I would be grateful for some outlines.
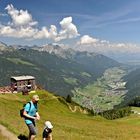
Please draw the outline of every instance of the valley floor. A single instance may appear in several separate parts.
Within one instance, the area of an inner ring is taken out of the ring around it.
[[[98,112],[102,112],[106,110],[110,110],[114,108],[114,106],[115,106],[121,103],[124,99],[124,97],[127,92],[126,88],[125,87],[126,82],[121,78],[125,75],[126,75],[126,71],[125,71],[118,67],[114,67],[114,68],[107,69],[104,73],[102,77],[97,79],[97,81],[93,83],[88,85],[84,88],[83,89],[79,88],[75,88],[75,91],[73,91],[74,96],[72,99],[76,102],[82,106],[83,106],[98,113]]]

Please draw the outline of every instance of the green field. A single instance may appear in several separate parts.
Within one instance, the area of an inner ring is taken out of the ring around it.
[[[107,120],[99,116],[93,116],[89,114],[84,114],[82,110],[74,112],[71,112],[68,105],[66,103],[62,98],[54,96],[51,94],[45,91],[37,91],[37,94],[39,94],[41,101],[40,99],[39,106],[39,111],[41,118],[41,120],[37,122],[38,132],[37,140],[41,140],[41,136],[43,129],[44,125],[43,125],[46,120],[50,120],[54,126],[53,132],[53,136],[54,140],[86,140],[84,139],[93,140],[139,140],[140,136],[140,127],[139,116],[135,114],[125,118],[111,121],[112,120]],[[20,94],[8,94],[2,95],[1,93],[0,98],[0,124],[1,124],[7,127],[7,128],[18,136],[18,135],[22,134],[27,136],[28,134],[28,130],[22,118],[20,118],[19,113],[19,109],[22,108],[23,103],[30,100],[30,99],[33,94],[31,94],[28,96],[24,96]]]
[[[96,82],[90,84],[83,88],[75,88],[75,90],[73,90],[74,97],[72,99],[79,104],[91,110],[93,109],[96,112],[101,112],[107,110],[113,109],[114,106],[120,104],[123,100],[125,93],[126,95],[125,83],[122,78],[126,73],[124,70],[118,67],[114,67],[106,70],[101,78],[98,78]]]

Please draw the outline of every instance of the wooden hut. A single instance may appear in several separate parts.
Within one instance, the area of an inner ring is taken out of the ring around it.
[[[30,76],[26,75],[28,76],[12,76],[11,79],[11,88],[13,92],[27,92],[34,91],[36,87],[35,78],[36,77]]]

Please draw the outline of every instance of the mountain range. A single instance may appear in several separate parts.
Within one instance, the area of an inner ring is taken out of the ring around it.
[[[119,63],[103,55],[99,54],[84,52],[75,51],[71,49],[64,49],[57,45],[53,45],[49,44],[51,45],[41,47],[33,46],[32,47],[26,46],[20,46],[12,45],[14,46],[1,45],[0,48],[1,51],[0,56],[0,66],[1,64],[0,73],[1,76],[0,83],[1,86],[5,85],[9,85],[9,80],[11,76],[26,75],[32,75],[36,77],[37,84],[44,86],[42,87],[46,89],[47,89],[51,92],[53,92],[58,95],[64,96],[65,98],[68,94],[72,95],[72,90],[76,87],[83,87],[89,84],[89,83],[93,83],[96,79],[102,75],[105,70],[111,67],[117,66],[121,65]]]
[[[36,83],[43,88],[58,95],[65,97],[69,95],[73,96],[73,91],[78,89],[80,91],[88,86],[93,91],[92,85],[98,81],[103,84],[100,87],[102,90],[103,86],[107,87],[107,92],[111,92],[108,87],[112,86],[112,83],[118,82],[120,81],[107,81],[112,79],[104,80],[104,75],[107,70],[111,70],[113,75],[115,74],[114,67],[119,68],[123,66],[123,71],[131,71],[127,72],[125,76],[120,79],[122,82],[122,78],[126,83],[126,90],[129,90],[124,96],[124,103],[129,100],[133,97],[139,96],[139,90],[140,86],[139,77],[140,73],[138,69],[124,65],[108,57],[101,54],[93,53],[88,52],[84,51],[83,52],[74,50],[65,46],[61,46],[54,44],[50,44],[42,46],[25,46],[15,45],[9,46],[2,42],[0,42],[0,77],[1,75],[0,82],[0,86],[5,86],[10,85],[10,76],[31,75],[36,78]],[[91,90],[89,94],[93,94]],[[119,71],[121,70],[117,70],[117,74]],[[99,95],[100,97],[105,95]],[[95,86],[96,89],[98,84]],[[104,101],[107,102],[109,101]]]

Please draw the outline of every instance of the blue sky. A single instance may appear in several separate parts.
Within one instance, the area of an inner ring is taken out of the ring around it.
[[[12,44],[31,45],[35,44],[37,45],[41,45],[49,43],[57,43],[73,45],[74,44],[92,46],[99,46],[101,43],[105,45],[110,44],[115,46],[114,43],[121,47],[127,44],[127,46],[139,46],[140,42],[139,36],[140,36],[140,0],[77,0],[22,0],[24,1],[16,0],[0,0],[0,40],[8,44]]]

